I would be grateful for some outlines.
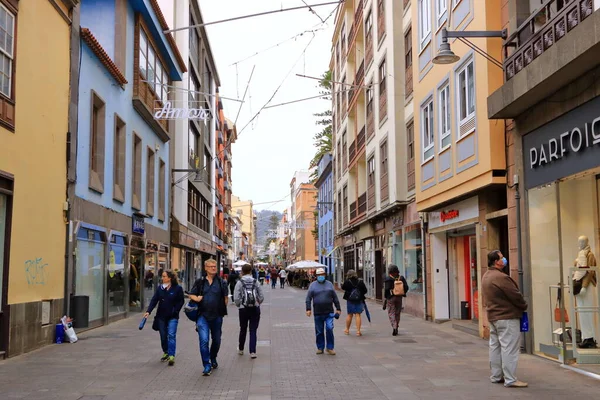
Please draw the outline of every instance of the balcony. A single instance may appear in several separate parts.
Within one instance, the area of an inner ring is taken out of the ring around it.
[[[505,84],[488,98],[488,118],[493,119],[501,119],[517,117],[564,86],[600,64],[600,42],[594,38],[593,32],[600,32],[600,12],[593,12],[594,0],[549,0],[542,5],[540,9],[533,14],[514,32],[508,37],[503,46],[505,77]]]
[[[366,36],[365,42],[366,40],[365,49],[365,63],[368,67],[371,63],[373,60],[374,49],[373,46],[372,32]]]
[[[350,221],[352,221],[356,219],[357,215],[357,202],[355,201],[350,204]]]
[[[353,162],[355,157],[356,157],[356,142],[354,141],[350,144],[349,149],[349,162],[351,166]]]
[[[374,113],[372,112],[367,112],[367,141],[371,139],[374,136],[375,132],[374,125],[375,127],[374,120]]]
[[[363,0],[360,0],[354,14],[354,21],[348,35],[349,47],[352,47],[356,39],[358,33],[363,22],[362,15],[363,17]]]
[[[359,196],[358,201],[358,208],[357,212],[358,216],[359,217],[365,214],[366,213],[367,205],[367,193],[365,192]]]
[[[222,131],[219,130],[218,133],[218,140],[219,144],[223,144],[224,142],[224,137]]]
[[[364,125],[360,131],[359,131],[356,142],[357,144],[356,149],[357,147],[357,153],[360,154],[360,151],[364,148],[365,144],[365,127]]]
[[[373,184],[368,187],[367,195],[368,193],[368,199],[367,204],[369,212],[370,211],[375,209],[375,185]]]

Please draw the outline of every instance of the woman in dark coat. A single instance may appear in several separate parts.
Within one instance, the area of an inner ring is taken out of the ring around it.
[[[344,290],[344,294],[343,299],[347,301],[347,307],[346,328],[344,332],[347,336],[352,323],[353,316],[356,316],[356,336],[362,336],[361,331],[361,315],[364,310],[364,306],[365,296],[367,292],[367,288],[363,281],[358,279],[356,272],[353,270],[349,270],[346,274],[346,279],[341,288]]]
[[[144,316],[146,318],[151,314],[154,308],[158,305],[157,311],[153,325],[153,329],[158,330],[160,334],[161,344],[163,355],[160,361],[168,361],[168,366],[173,366],[175,361],[176,343],[176,336],[180,311],[184,304],[184,293],[182,288],[178,283],[176,275],[171,271],[163,271],[161,276],[162,284],[158,286]]]
[[[385,296],[384,310],[387,306],[389,320],[393,329],[392,336],[398,336],[398,328],[400,320],[402,308],[403,299],[408,291],[408,286],[407,282],[403,276],[400,276],[398,267],[395,265],[390,265],[388,268],[388,276],[385,277],[384,282],[384,298]],[[402,281],[404,288],[404,294],[400,295],[394,295],[394,287],[397,280]]]

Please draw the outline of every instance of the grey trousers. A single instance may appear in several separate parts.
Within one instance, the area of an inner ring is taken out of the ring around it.
[[[491,373],[490,380],[493,382],[498,382],[504,379],[504,385],[509,386],[517,381],[516,372],[520,350],[520,319],[511,319],[509,320],[500,320],[490,323],[489,356]]]

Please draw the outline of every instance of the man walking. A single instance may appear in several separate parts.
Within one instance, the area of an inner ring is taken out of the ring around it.
[[[325,348],[328,355],[336,355],[334,348],[333,319],[338,318],[341,311],[340,303],[334,288],[333,284],[325,279],[326,271],[322,268],[317,268],[316,272],[317,280],[310,285],[306,298],[306,316],[311,317],[311,301],[314,312],[314,317],[316,338],[317,354],[323,354]],[[335,313],[332,305],[335,305]],[[327,344],[325,346],[325,335]]]
[[[199,303],[199,311],[200,315],[197,321],[197,329],[199,337],[200,347],[200,351],[204,367],[203,376],[209,376],[212,370],[218,368],[217,356],[220,348],[222,331],[223,317],[227,315],[228,293],[228,288],[226,283],[217,274],[217,261],[211,258],[205,261],[204,265],[206,276],[197,280],[190,292],[189,298],[194,301]],[[212,340],[209,350],[209,336]]]
[[[525,388],[528,384],[517,379],[516,372],[520,348],[520,318],[528,307],[515,281],[508,275],[502,272],[507,263],[506,259],[498,249],[488,253],[488,270],[482,278],[482,293],[490,327],[489,353],[491,372],[490,380],[494,383],[504,383],[505,387]]]
[[[281,268],[279,272],[280,286],[281,289],[283,289],[285,285],[285,283],[287,276],[287,272],[284,270],[286,269]]]
[[[249,351],[252,359],[256,359],[257,331],[260,320],[260,305],[264,300],[264,296],[261,289],[256,280],[252,275],[252,266],[245,264],[242,268],[242,277],[237,283],[235,287],[235,303],[239,310],[239,316],[240,328],[238,348],[238,354],[243,355],[247,332],[249,324],[250,334]]]
[[[276,268],[274,267],[273,267],[270,272],[271,282],[271,288],[274,289],[276,288],[277,280],[278,276],[278,272]]]

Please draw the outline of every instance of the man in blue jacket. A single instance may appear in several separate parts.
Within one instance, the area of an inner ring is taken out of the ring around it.
[[[334,345],[333,322],[333,318],[339,318],[341,311],[340,303],[334,288],[333,284],[325,279],[326,271],[322,268],[317,268],[316,273],[317,280],[310,285],[306,298],[306,316],[311,317],[311,301],[314,312],[314,317],[316,338],[317,354],[323,354],[325,347],[327,347],[326,352],[330,355],[335,355]],[[335,313],[333,308],[335,304]],[[325,336],[327,344],[325,345]]]

